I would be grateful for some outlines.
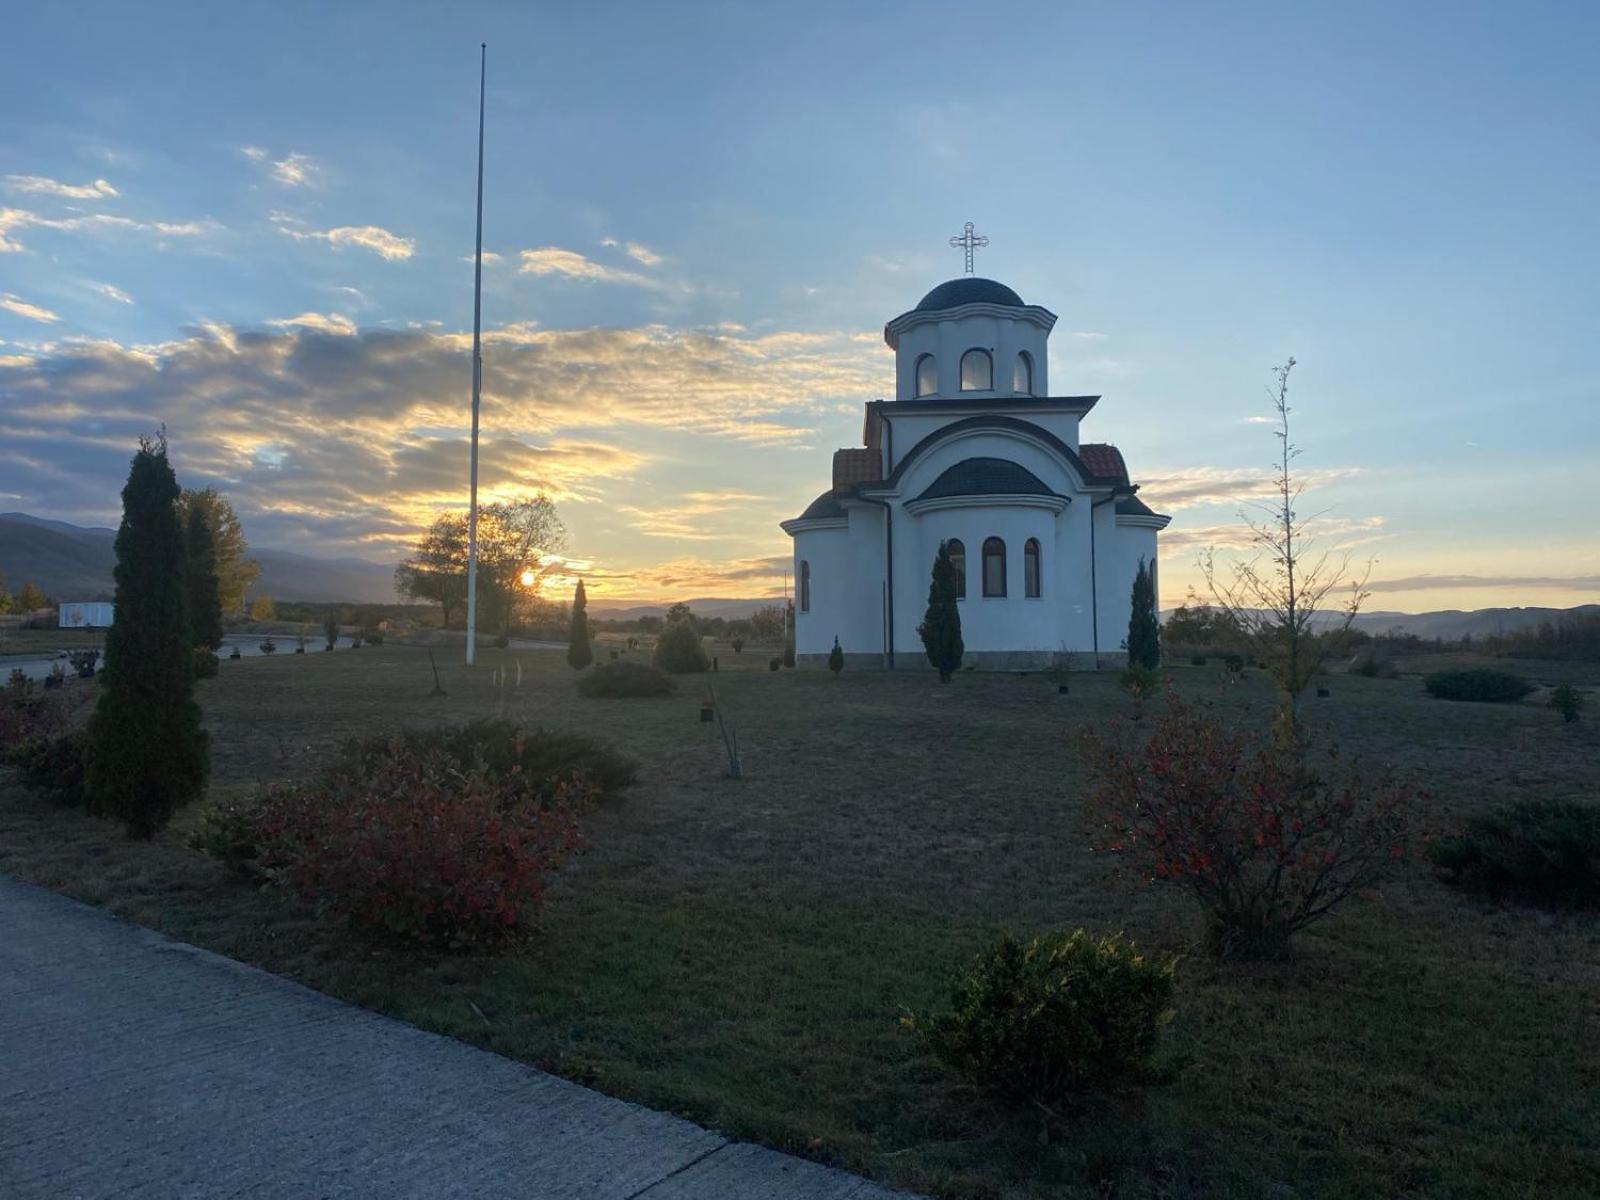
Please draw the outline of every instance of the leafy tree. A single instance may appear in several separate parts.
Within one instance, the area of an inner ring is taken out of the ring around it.
[[[534,497],[484,506],[479,509],[478,536],[478,581],[480,614],[483,627],[496,629],[507,636],[522,600],[537,597],[545,579],[561,567],[561,560],[554,556],[566,545],[566,530],[551,499],[541,494]]]
[[[753,637],[765,642],[777,641],[785,637],[785,609],[776,605],[768,605],[757,610],[750,619],[750,626]]]
[[[256,597],[250,606],[249,615],[251,620],[260,621],[268,621],[276,619],[276,610],[270,597],[264,594]]]
[[[1191,591],[1186,602],[1173,611],[1162,625],[1161,640],[1167,646],[1214,650],[1231,648],[1241,644],[1242,635],[1228,610],[1205,604]]]
[[[669,625],[678,622],[686,622],[692,626],[698,626],[697,620],[689,605],[684,602],[676,602],[665,613],[664,622]]]
[[[946,542],[942,542],[932,568],[928,604],[924,619],[918,630],[924,644],[929,661],[938,671],[941,683],[947,683],[952,674],[960,667],[964,652],[957,598],[958,577]]]
[[[0,615],[6,614],[10,609],[12,601],[10,596],[6,589],[5,577],[3,571],[0,571]]]
[[[17,599],[20,612],[29,613],[45,608],[48,602],[42,591],[32,581],[25,581]]]
[[[234,614],[243,611],[247,592],[260,576],[260,566],[246,557],[248,548],[241,525],[229,502],[214,487],[201,490],[184,490],[179,501],[186,521],[192,512],[200,512],[211,533],[218,585],[218,599],[223,614]]]
[[[184,582],[185,539],[178,506],[179,491],[163,436],[142,439],[122,495],[124,514],[116,540],[115,617],[107,636],[104,688],[88,727],[85,755],[85,794],[91,810],[120,819],[133,837],[148,838],[168,823],[175,809],[202,794],[209,769],[207,739],[193,695],[192,645]]]
[[[216,564],[216,548],[211,529],[201,509],[190,506],[185,515],[185,579],[192,646],[212,652],[221,646],[223,638],[222,611]]]
[[[1130,666],[1153,670],[1158,667],[1160,659],[1160,627],[1156,613],[1156,602],[1153,575],[1142,557],[1132,585],[1130,622],[1127,638],[1128,662]]]
[[[1274,499],[1260,506],[1261,518],[1243,514],[1254,553],[1225,571],[1217,567],[1212,549],[1202,555],[1201,566],[1214,599],[1237,626],[1254,657],[1260,661],[1279,689],[1278,732],[1296,743],[1302,739],[1301,706],[1304,693],[1327,660],[1340,651],[1367,596],[1366,576],[1350,575],[1348,554],[1336,560],[1326,551],[1316,551],[1309,530],[1315,516],[1302,516],[1297,509],[1306,485],[1294,476],[1293,465],[1301,450],[1291,442],[1287,383],[1295,362],[1292,357],[1274,372],[1273,406],[1277,419],[1278,458],[1274,465]],[[1334,591],[1348,587],[1348,598],[1335,609],[1329,601]]]
[[[466,515],[452,513],[439,515],[416,543],[411,556],[396,567],[395,587],[399,596],[440,604],[443,627],[449,628],[452,612],[465,605],[467,587],[468,532]]]
[[[697,631],[691,623],[684,621],[677,621],[667,625],[657,642],[654,658],[656,667],[670,674],[702,673],[710,669],[710,662]]]
[[[571,611],[569,635],[568,660],[570,667],[580,670],[591,664],[593,659],[586,608],[587,603],[585,586],[581,578],[577,583]]]

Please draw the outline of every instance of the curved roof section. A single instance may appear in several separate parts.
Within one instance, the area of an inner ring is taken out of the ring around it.
[[[912,311],[923,312],[949,309],[972,303],[988,303],[1011,307],[1025,307],[1025,303],[1018,294],[1008,287],[994,280],[972,276],[966,276],[950,280],[935,287],[922,298]]]
[[[920,457],[933,447],[952,437],[977,430],[992,430],[1016,433],[1043,442],[1069,463],[1089,486],[1126,487],[1125,477],[1099,474],[1068,445],[1053,433],[1037,424],[1014,417],[979,415],[952,422],[929,433],[916,443],[898,462],[884,485],[891,488]],[[870,490],[872,485],[859,485]]]
[[[826,519],[831,518],[843,518],[847,515],[845,510],[832,490],[820,494],[802,513],[796,520]]]
[[[974,457],[959,462],[945,470],[916,500],[927,500],[961,496],[998,495],[1056,495],[1038,477],[1017,463],[1002,459],[986,457]]]
[[[1098,476],[1118,479],[1126,485],[1130,482],[1125,462],[1119,449],[1115,445],[1103,443],[1081,443],[1079,447],[1079,456],[1091,472]]]

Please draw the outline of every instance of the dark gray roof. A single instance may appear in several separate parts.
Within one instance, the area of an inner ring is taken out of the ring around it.
[[[846,516],[846,511],[839,502],[834,492],[830,490],[819,495],[803,512],[798,519],[803,520],[833,518],[841,518]]]
[[[914,462],[929,449],[958,434],[981,429],[995,429],[1024,433],[1043,442],[1074,466],[1085,482],[1093,486],[1109,484],[1127,486],[1125,478],[1118,476],[1101,476],[1081,459],[1075,451],[1054,434],[1034,423],[1007,416],[972,416],[944,425],[924,436],[900,459],[885,484],[889,486],[896,484]],[[874,490],[874,484],[857,485],[859,490]]]
[[[1127,494],[1118,498],[1115,503],[1115,512],[1119,515],[1160,516],[1135,495]]]
[[[988,303],[1013,307],[1025,307],[1024,301],[1011,288],[992,280],[971,275],[943,282],[926,294],[913,311],[933,311],[952,308],[971,303]]]
[[[1011,461],[994,458],[978,457],[961,461],[944,471],[917,499],[924,500],[960,496],[987,495],[1054,495],[1050,488],[1024,467]]]

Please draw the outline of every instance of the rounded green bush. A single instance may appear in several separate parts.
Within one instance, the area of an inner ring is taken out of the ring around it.
[[[1151,1078],[1151,1058],[1162,1029],[1171,1018],[1176,966],[1174,959],[1146,957],[1118,936],[1097,938],[1080,929],[1044,935],[1025,944],[1009,934],[983,953],[955,983],[951,1012],[935,1017],[906,1016],[902,1023],[921,1035],[936,1055],[989,1092],[1016,1103],[1048,1102],[1073,1093],[1106,1090]]]
[[[635,662],[615,661],[603,665],[580,677],[577,686],[582,695],[593,698],[614,698],[668,695],[677,689],[673,678],[656,668]]]
[[[710,670],[710,662],[697,631],[689,621],[675,621],[667,626],[658,639],[655,651],[655,665],[661,670],[671,674],[702,673]]]
[[[1491,668],[1466,668],[1438,672],[1428,675],[1424,682],[1427,692],[1434,697],[1449,700],[1505,703],[1518,701],[1534,689],[1525,679],[1513,673]]]

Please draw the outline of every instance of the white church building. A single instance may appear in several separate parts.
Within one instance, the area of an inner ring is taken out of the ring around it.
[[[824,664],[836,638],[851,663],[904,668],[928,667],[918,632],[927,604],[932,567],[941,543],[948,543],[961,579],[959,606],[966,666],[997,669],[1108,665],[1123,660],[1134,579],[1141,559],[1155,569],[1158,532],[1171,521],[1143,504],[1115,445],[1080,441],[1080,425],[1100,397],[1051,394],[1048,338],[1058,317],[997,282],[969,275],[943,283],[885,326],[883,338],[896,355],[896,397],[866,403],[862,446],[834,452],[831,485],[798,516],[780,524],[793,542],[796,652],[801,665]]]

